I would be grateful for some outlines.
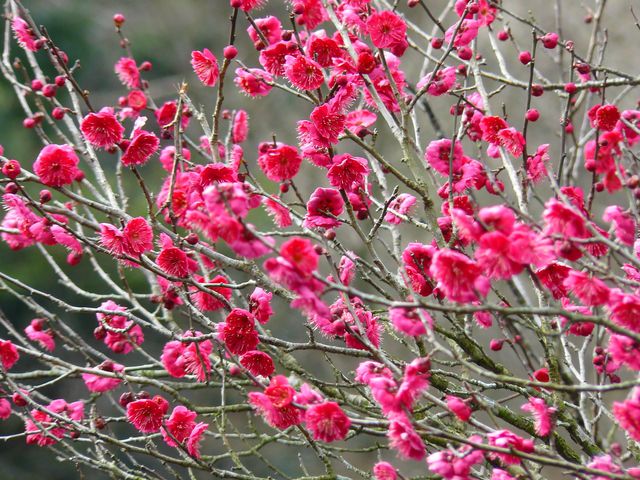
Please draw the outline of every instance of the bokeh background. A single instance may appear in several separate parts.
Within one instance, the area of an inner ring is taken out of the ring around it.
[[[228,0],[23,0],[38,24],[44,24],[55,41],[74,60],[78,59],[82,65],[76,75],[81,85],[91,92],[92,103],[98,107],[115,104],[119,96],[126,93],[113,72],[113,65],[123,53],[111,19],[115,12],[122,12],[128,17],[124,28],[138,62],[145,60],[152,62],[154,68],[144,76],[150,81],[150,91],[157,104],[173,99],[180,83],[186,81],[193,85],[189,95],[211,113],[216,91],[200,87],[190,67],[190,51],[207,47],[219,56],[228,39]],[[266,99],[251,100],[237,94],[230,81],[227,88],[227,108],[247,108],[251,117],[251,132],[246,149],[252,159],[257,143],[269,139],[274,132],[282,142],[295,143],[295,121],[310,114],[309,107],[278,91]],[[72,464],[54,461],[52,452],[36,447],[26,447],[21,439],[0,444],[0,479],[42,480],[63,480],[80,477]],[[640,14],[640,2],[636,0],[612,0],[602,21],[609,26],[606,65],[637,75],[640,68],[635,59],[639,34],[628,9],[633,4]],[[20,125],[24,116],[11,88],[0,78],[0,143],[5,147],[5,155],[29,166],[41,147],[35,134]],[[0,244],[0,260],[3,271],[51,294],[71,298],[41,257],[29,249],[15,253]],[[574,39],[578,53],[584,53],[591,28],[582,20],[594,6],[594,0],[561,0],[560,4],[564,11],[562,26],[565,39]],[[534,101],[543,118],[530,131],[530,144],[552,143],[556,152],[559,136],[560,105],[556,96],[546,95]],[[538,23],[548,30],[556,30],[553,0],[515,1],[505,0],[505,4],[523,16],[528,16],[530,8]],[[18,328],[24,328],[33,315],[10,295],[0,291],[0,306]],[[257,65],[255,51],[251,49],[246,32],[246,22],[242,17],[239,21],[239,59],[250,66]],[[507,90],[498,99],[515,119],[521,118],[524,108],[522,92]],[[87,264],[76,268],[76,278],[83,278],[83,286],[89,290],[104,290]],[[513,45],[504,44],[508,66],[519,79],[526,79],[526,71],[516,62],[517,50]],[[450,128],[449,99],[443,98],[433,102],[434,109],[446,128]],[[82,331],[91,332],[95,320],[66,314],[65,319]],[[302,188],[317,185],[317,172],[307,165],[300,177]],[[528,48],[530,36],[528,30],[511,22],[516,39]],[[283,11],[284,0],[271,0],[260,16]],[[13,418],[0,426],[0,433],[20,432],[21,424]],[[160,180],[161,171],[157,166],[143,171],[151,185]],[[432,25],[421,12],[412,12],[410,19],[430,30]],[[413,80],[421,63],[408,58],[403,64]],[[555,80],[559,79],[550,58],[539,65]],[[383,152],[391,159],[399,157],[390,141],[388,146],[381,142]],[[431,126],[424,122],[423,143],[435,137]],[[74,390],[52,390],[51,394],[74,399]],[[445,0],[429,0],[430,7],[438,13]],[[145,213],[142,200],[140,194],[134,199],[134,207]],[[636,99],[632,95],[622,103],[630,107]],[[405,238],[406,242],[426,240],[422,238]],[[611,200],[600,197],[601,207]],[[12,56],[21,54],[14,45]],[[251,219],[260,227],[262,219]],[[293,458],[281,461],[298,461]]]

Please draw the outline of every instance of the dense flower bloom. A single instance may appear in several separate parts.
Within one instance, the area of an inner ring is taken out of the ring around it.
[[[140,88],[140,74],[138,68],[134,59],[127,57],[122,57],[115,65],[115,71],[122,83],[129,88]]]
[[[280,182],[291,179],[296,176],[302,163],[302,159],[298,151],[295,147],[280,143],[274,144],[262,144],[264,145],[258,158],[258,164],[268,178],[273,181]]]
[[[315,440],[319,440],[325,442],[331,442],[344,439],[348,433],[351,423],[349,418],[336,402],[324,402],[313,405],[306,410],[304,418],[307,427]]]
[[[337,217],[342,214],[344,206],[344,202],[338,190],[329,188],[317,188],[311,195],[307,205],[307,211],[304,222],[304,226],[310,228],[334,228],[340,226],[341,222]]]
[[[116,388],[122,381],[120,378],[116,377],[102,375],[98,373],[83,373],[82,378],[88,390],[92,392],[102,393]],[[106,361],[96,367],[96,371],[106,372],[120,374],[124,371],[124,365],[123,365],[109,361]]]
[[[164,415],[168,412],[169,403],[162,397],[157,395],[152,398],[137,400],[129,403],[126,410],[127,420],[135,426],[141,433],[154,433],[159,431],[162,424]]]
[[[219,69],[217,59],[211,51],[205,48],[201,51],[192,51],[191,56],[191,64],[194,71],[202,83],[206,86],[213,87],[217,81],[219,73]]]
[[[17,349],[13,343],[8,340],[4,340],[0,339],[0,361],[2,364],[4,370],[10,370],[13,366],[19,359],[19,354]]]
[[[34,171],[39,177],[43,184],[53,187],[61,187],[65,185],[71,184],[79,172],[78,166],[79,160],[72,147],[68,145],[59,145],[51,144],[44,147],[40,152],[33,166]]]

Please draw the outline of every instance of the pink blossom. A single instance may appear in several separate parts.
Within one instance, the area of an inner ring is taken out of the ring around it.
[[[37,342],[44,348],[49,351],[53,351],[55,348],[54,334],[50,329],[46,328],[46,320],[41,318],[36,318],[31,321],[29,325],[25,329],[25,333],[30,340]]]
[[[236,76],[234,81],[240,90],[251,97],[264,96],[268,95],[272,88],[271,83],[273,82],[273,78],[270,73],[259,69],[252,69],[238,68],[235,72]]]
[[[129,403],[126,410],[127,420],[135,426],[141,433],[154,433],[159,431],[162,424],[163,418],[167,412],[169,404],[163,397],[157,395],[152,398],[137,400]]]
[[[368,163],[366,159],[359,157],[355,157],[349,154],[342,154],[334,157],[333,164],[328,170],[327,175],[330,184],[335,187],[349,191],[356,191],[360,188],[364,187],[366,177],[369,173]]]
[[[634,244],[635,238],[636,225],[631,215],[623,210],[620,206],[612,205],[606,208],[602,217],[605,222],[613,223],[616,236],[621,243],[631,246]]]
[[[217,81],[219,73],[219,69],[217,59],[211,51],[205,48],[201,51],[192,51],[191,56],[191,63],[194,71],[202,83],[206,86],[213,87]]]
[[[42,183],[48,186],[55,187],[61,187],[72,183],[79,171],[78,167],[79,159],[71,146],[50,144],[44,147],[40,152],[33,166],[34,173],[38,175]]]
[[[305,56],[301,55],[292,56],[288,54],[285,59],[284,73],[293,86],[301,90],[315,90],[324,84],[325,80],[322,68],[317,62]]]
[[[414,460],[422,460],[426,453],[426,449],[422,440],[413,427],[407,416],[403,413],[399,413],[392,416],[389,425],[387,435],[390,441],[390,446],[399,453],[402,458]]]
[[[449,249],[443,249],[436,252],[433,258],[429,271],[437,283],[438,287],[446,297],[453,301],[462,303],[474,301],[479,299],[478,294],[484,296],[488,292],[489,285],[485,277],[482,276],[482,270],[480,266],[462,254]]]
[[[343,213],[344,202],[338,190],[330,188],[317,188],[311,195],[307,207],[307,211],[304,222],[304,226],[308,228],[334,228],[340,226],[342,222],[337,218]]]
[[[110,376],[104,376],[98,373],[83,373],[82,378],[88,390],[92,392],[102,393],[114,389],[122,382],[121,378]],[[120,374],[124,372],[124,365],[109,361],[105,361],[96,367],[96,371],[106,372]]]
[[[501,448],[509,449],[513,449],[527,453],[532,453],[534,450],[534,444],[532,440],[522,438],[508,430],[498,430],[486,435],[489,441],[489,445]],[[518,456],[505,453],[499,453],[495,452],[490,454],[493,457],[498,458],[507,465],[520,464],[522,459]]]
[[[610,289],[604,282],[587,272],[578,271],[574,270],[570,270],[564,281],[564,287],[587,306],[600,306],[608,302]]]
[[[166,422],[166,426],[161,429],[162,436],[168,446],[176,447],[178,444],[183,444],[195,427],[195,419],[198,415],[194,412],[181,405],[175,407]]]
[[[451,395],[447,395],[446,400],[447,406],[451,412],[455,414],[458,419],[464,422],[468,422],[472,414],[472,410],[464,400],[458,397]]]
[[[525,404],[521,407],[522,410],[530,413],[534,416],[535,422],[535,433],[541,437],[546,437],[552,432],[554,425],[553,414],[558,410],[554,407],[549,407],[543,398],[533,397],[529,397],[529,403]]]
[[[482,451],[473,449],[470,445],[464,445],[456,451],[450,450],[443,450],[432,454],[427,457],[427,464],[429,469],[446,480],[472,480],[471,471],[472,467],[480,463],[485,459]],[[468,439],[473,442],[478,443],[482,440],[475,434]]]
[[[183,377],[188,374],[195,375],[198,381],[203,382],[207,380],[211,369],[211,365],[210,356],[214,347],[209,339],[201,341],[196,340],[192,341],[171,341],[165,344],[161,358],[163,365],[169,374],[174,377],[179,378]],[[203,335],[199,332],[186,331],[182,337],[186,339],[196,338]]]
[[[115,65],[115,71],[122,83],[129,88],[140,88],[140,74],[138,68],[134,59],[127,57],[122,57]]]
[[[431,316],[425,311],[421,311],[418,314],[418,310],[410,308],[404,308],[391,308],[389,311],[389,319],[394,328],[398,331],[408,336],[416,337],[427,334],[427,330],[422,319],[430,326],[433,322]]]
[[[306,410],[304,418],[307,427],[315,440],[319,440],[325,442],[331,442],[344,439],[348,433],[351,423],[349,418],[336,402],[323,402],[312,406]]]
[[[613,402],[613,413],[622,428],[636,441],[640,441],[640,388],[634,388],[629,398],[622,402]]]
[[[373,470],[375,480],[397,480],[398,476],[396,470],[390,463],[382,461],[375,464]]]

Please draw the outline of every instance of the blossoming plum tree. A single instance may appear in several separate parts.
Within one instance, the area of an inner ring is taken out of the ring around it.
[[[27,249],[42,257],[69,297],[36,288],[0,269],[0,289],[33,312],[31,318],[10,318],[0,310],[0,418],[19,417],[25,425],[21,432],[2,431],[3,438],[50,448],[83,470],[96,469],[122,479],[212,478],[532,479],[640,479],[640,243],[638,236],[640,111],[633,109],[640,78],[607,65],[606,0],[596,0],[583,26],[592,33],[588,45],[575,45],[561,15],[579,15],[578,2],[534,2],[529,17],[517,14],[510,0],[271,0],[227,0],[229,41],[223,49],[196,47],[183,61],[190,74],[169,102],[156,102],[145,77],[153,65],[138,58],[126,35],[125,15],[112,18],[124,53],[114,66],[123,94],[113,105],[99,106],[74,76],[78,67],[19,0],[7,0],[2,72],[25,110],[24,124],[43,145],[36,159],[13,159],[10,151],[0,153],[5,214],[0,227],[3,242],[13,251]],[[252,106],[268,95],[282,95],[298,116],[297,124],[274,126],[273,139],[251,137]],[[80,262],[88,263],[105,289],[90,292],[75,272]],[[545,122],[557,126],[558,136],[536,145],[534,131]],[[189,92],[201,88],[214,92],[212,104],[197,106]],[[556,27],[542,24],[535,10],[556,7]],[[82,385],[61,399],[49,396],[53,385]],[[72,328],[65,320],[65,311],[83,317],[91,328]],[[231,106],[224,96],[233,88],[247,95],[246,101]],[[238,50],[239,35],[247,35],[254,49]],[[130,201],[135,195],[145,200],[141,210]],[[66,265],[56,250],[67,250]]]

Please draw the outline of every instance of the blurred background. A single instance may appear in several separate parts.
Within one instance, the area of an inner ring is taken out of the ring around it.
[[[191,70],[190,51],[208,48],[219,57],[228,40],[228,0],[23,0],[36,22],[46,26],[53,40],[68,54],[71,61],[80,60],[81,67],[77,73],[78,82],[91,92],[92,103],[98,108],[116,104],[118,97],[127,93],[113,73],[113,65],[123,54],[112,21],[113,14],[121,11],[127,18],[124,28],[138,63],[149,60],[154,68],[143,76],[150,82],[150,91],[157,104],[173,99],[181,82],[186,80],[191,86],[190,95],[210,115],[215,98],[215,90],[201,87]],[[245,108],[250,114],[251,134],[245,146],[246,157],[255,161],[255,148],[260,141],[269,140],[273,132],[285,143],[296,144],[295,122],[310,113],[310,107],[277,90],[267,99],[254,100],[238,95],[232,83],[228,82],[226,108]],[[52,451],[35,447],[25,447],[23,438],[0,444],[0,479],[41,480],[43,476],[49,480],[81,478],[73,464],[53,461]],[[637,75],[640,64],[635,61],[639,33],[629,12],[630,5],[640,6],[638,1],[617,0],[610,2],[603,21],[609,26],[606,65]],[[8,158],[15,158],[29,166],[42,147],[35,133],[22,127],[23,113],[10,86],[0,79],[0,141]],[[72,301],[67,290],[60,284],[42,258],[31,249],[15,252],[0,243],[0,259],[3,271],[35,287]],[[552,143],[552,152],[557,153],[559,134],[560,105],[555,95],[547,94],[533,102],[543,116],[530,130],[530,144]],[[574,39],[577,52],[584,55],[591,27],[583,21],[593,6],[593,0],[561,0],[560,4],[564,10],[562,29],[565,39]],[[527,2],[505,0],[505,5],[527,18],[531,13],[541,26],[551,32],[556,29],[553,6],[556,2],[550,0]],[[508,89],[495,100],[494,111],[500,109],[502,103],[516,126],[520,126],[524,108],[522,91]],[[0,291],[0,306],[19,329],[23,329],[34,315],[6,292]],[[240,17],[238,30],[239,60],[250,66],[258,66],[256,52],[250,46],[246,32],[246,21]],[[83,288],[104,292],[104,287],[92,274],[87,261],[75,268],[74,278],[83,278]],[[516,77],[526,80],[527,69],[517,63],[517,48],[505,43],[504,50],[508,67]],[[446,130],[451,128],[451,118],[448,114],[451,98],[435,99],[432,105]],[[95,325],[95,319],[65,314],[65,320],[77,326],[78,330],[90,334]],[[317,185],[317,170],[307,164],[298,180],[304,190]],[[421,63],[412,51],[402,63],[414,85]],[[525,48],[530,48],[530,31],[509,20],[517,41]],[[284,20],[284,0],[272,0],[257,16],[277,13]],[[155,164],[142,170],[149,184],[157,186],[163,171]],[[430,32],[432,24],[423,13],[415,10],[408,17]],[[559,78],[553,62],[550,58],[540,62],[539,67],[555,81]],[[0,433],[17,432],[22,428],[16,417],[0,425]],[[75,399],[73,387],[65,386],[64,390],[51,389],[51,395]],[[399,158],[392,143],[380,142],[382,151],[392,160]],[[435,137],[430,125],[424,121],[423,140],[425,144]],[[428,0],[429,7],[438,13],[446,2],[442,0]],[[137,214],[144,214],[144,205],[140,195],[133,199]],[[636,97],[628,97],[621,105],[628,107],[635,104]],[[259,228],[266,224],[265,218],[251,218]],[[114,158],[107,155],[104,160],[107,170]],[[405,241],[427,241],[423,238],[408,236]],[[13,44],[12,57],[20,55],[20,50]],[[292,335],[283,324],[281,335]],[[63,251],[56,251],[56,258],[64,258]],[[84,394],[83,386],[79,383],[77,393]],[[609,200],[602,198],[600,203],[605,206]],[[280,459],[284,464],[296,459]],[[358,254],[358,244],[351,245]],[[196,139],[200,132],[191,132]]]

